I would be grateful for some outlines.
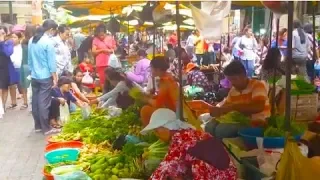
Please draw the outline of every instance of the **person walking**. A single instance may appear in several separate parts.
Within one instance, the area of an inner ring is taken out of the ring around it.
[[[28,64],[30,68],[31,72],[32,82],[32,95],[33,93],[32,102],[32,113],[35,123],[35,128],[36,132],[41,130],[45,135],[49,135],[55,133],[60,132],[60,130],[51,127],[49,121],[49,109],[51,105],[51,90],[53,86],[57,86],[57,80],[58,80],[56,72],[57,68],[55,50],[53,45],[52,36],[56,34],[56,30],[58,26],[55,21],[49,19],[44,21],[43,25],[37,29],[36,35],[32,38],[30,40],[28,44]]]
[[[27,89],[30,88],[30,69],[28,65],[28,45],[30,38],[34,36],[36,29],[36,27],[32,25],[27,25],[25,29],[24,35],[25,37],[22,42],[22,59],[20,71],[20,83],[21,91],[23,99],[23,104],[20,109],[23,110],[29,108],[28,103],[31,103],[30,96],[28,97]]]
[[[74,47],[76,52],[77,52],[79,64],[83,61],[83,56],[79,56],[80,53],[82,55],[81,51],[79,54],[79,49],[82,43],[86,38],[84,34],[82,34],[81,29],[80,27],[79,29],[77,29],[73,37],[74,43]]]
[[[247,72],[248,77],[253,77],[254,73],[254,68],[255,60],[257,56],[256,53],[258,48],[258,44],[254,36],[253,35],[252,30],[250,27],[246,27],[244,30],[244,35],[240,37],[235,45],[235,48],[239,50],[239,57]]]

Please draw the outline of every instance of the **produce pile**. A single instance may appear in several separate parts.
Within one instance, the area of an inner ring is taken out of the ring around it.
[[[285,137],[286,130],[285,123],[285,117],[283,116],[273,116],[275,117],[270,117],[268,120],[268,124],[266,128],[264,130],[264,137]],[[293,120],[290,124],[290,131],[292,136],[299,136],[303,134],[307,129],[307,125],[303,123],[293,122]]]
[[[144,179],[148,178],[160,163],[168,151],[168,145],[158,140],[158,138],[152,133],[142,136],[140,132],[142,128],[140,122],[138,113],[139,107],[137,106],[132,106],[122,112],[120,116],[116,117],[109,117],[107,111],[96,109],[93,110],[89,118],[84,120],[81,115],[80,110],[72,114],[70,120],[64,126],[61,133],[52,137],[47,141],[51,142],[82,141],[84,144],[80,150],[80,154],[78,160],[75,162],[63,162],[56,164],[49,164],[45,165],[44,170],[47,174],[51,172],[52,169],[66,165],[75,165],[75,168],[79,168],[94,180],[116,180],[122,178],[129,178]],[[125,137],[125,140],[122,145],[118,142],[121,136]]]
[[[240,113],[236,111],[231,111],[233,112],[230,112],[224,115],[220,116],[217,120],[218,121],[221,123],[234,123],[244,125],[249,125],[250,123],[250,119],[246,116],[241,113]]]

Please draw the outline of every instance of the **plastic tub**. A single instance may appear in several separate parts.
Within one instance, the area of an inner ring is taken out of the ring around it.
[[[246,128],[239,131],[239,135],[241,136],[248,148],[257,148],[257,144],[256,139],[258,137],[263,137],[263,129],[261,128]],[[264,148],[283,148],[285,144],[285,137],[264,137],[263,140],[263,144]],[[298,141],[299,141],[301,136],[295,136],[294,138]]]
[[[54,143],[48,144],[45,149],[45,152],[49,152],[55,150],[63,148],[76,148],[80,149],[83,145],[83,143],[79,141],[67,141],[69,142],[64,142]]]
[[[79,155],[79,151],[78,149],[68,148],[62,148],[64,149],[59,149],[51,151],[45,154],[45,157],[48,162],[48,163],[52,164],[61,162],[70,161],[77,161]]]
[[[42,172],[44,176],[44,179],[47,180],[54,180],[53,174],[52,176],[51,174],[46,172],[44,168],[43,168]]]

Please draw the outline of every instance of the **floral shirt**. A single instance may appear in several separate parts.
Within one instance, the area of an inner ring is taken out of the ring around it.
[[[175,133],[176,134],[172,137],[172,141],[170,145],[169,151],[164,160],[160,164],[158,168],[153,173],[149,180],[165,180],[170,177],[183,177],[190,172],[190,176],[192,176],[194,180],[236,180],[236,169],[234,165],[231,160],[228,169],[224,170],[219,170],[212,166],[202,161],[187,154],[187,150],[192,147],[195,146],[198,141],[207,139],[211,137],[208,133],[203,132],[191,129],[186,130],[181,130]]]
[[[188,84],[188,85],[195,86],[203,88],[205,92],[209,92],[212,91],[212,87],[209,82],[208,78],[206,76],[202,71],[198,70],[193,70],[189,72],[187,76]]]

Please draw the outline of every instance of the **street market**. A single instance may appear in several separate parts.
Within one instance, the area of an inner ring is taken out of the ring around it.
[[[3,75],[0,79],[1,99],[0,118],[6,118],[7,113],[18,108],[30,111],[34,120],[34,133],[43,133],[46,144],[44,151],[43,180],[116,180],[120,179],[181,180],[231,180],[235,179],[254,180],[266,179],[287,180],[295,179],[308,180],[318,176],[320,164],[319,135],[320,131],[319,98],[320,61],[318,42],[320,38],[316,14],[319,4],[315,1],[308,2],[303,6],[312,14],[296,15],[299,3],[291,1],[228,1],[205,2],[171,1],[55,1],[49,2],[33,1],[32,24],[0,24],[0,70]],[[19,105],[18,98],[24,103]]]

